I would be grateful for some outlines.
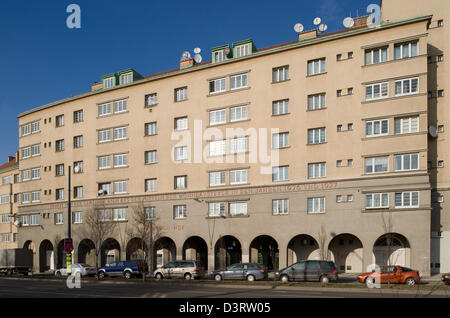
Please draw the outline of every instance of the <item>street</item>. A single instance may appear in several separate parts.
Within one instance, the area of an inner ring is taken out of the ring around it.
[[[66,280],[14,278],[0,278],[0,298],[125,298],[256,298],[367,298],[445,298],[450,296],[450,291],[445,290],[435,291],[414,286],[410,290],[400,289],[389,290],[384,287],[380,289],[356,288],[343,288],[313,287],[302,287],[258,285],[205,284],[201,282],[187,283],[180,281],[155,281],[143,283],[139,281],[126,281],[119,279],[115,279],[103,281],[89,280],[82,280],[80,288],[69,289],[66,284]]]

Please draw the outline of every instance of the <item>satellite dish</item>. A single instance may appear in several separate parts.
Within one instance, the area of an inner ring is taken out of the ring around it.
[[[429,133],[431,137],[436,138],[437,136],[437,130],[435,126],[431,125],[429,128]]]
[[[304,30],[304,26],[300,23],[297,23],[294,27],[295,32],[300,33]]]
[[[343,24],[346,28],[350,28],[354,26],[355,23],[353,19],[354,18],[348,17],[343,20]]]
[[[19,220],[15,220],[17,221],[14,221],[14,225],[17,227],[21,227],[21,222]]]
[[[102,189],[101,188],[98,192],[98,193],[100,196],[106,194],[107,193],[106,190]]]
[[[316,26],[320,24],[322,20],[321,19],[320,17],[316,17],[313,21],[314,25],[316,25]]]
[[[201,53],[201,49],[197,47],[197,48],[194,49],[194,53],[196,54],[200,54]]]
[[[183,52],[181,60],[183,61],[191,59],[191,56],[190,52],[186,51],[184,52]]]
[[[74,168],[74,172],[77,173],[81,172],[80,171],[80,167],[79,166],[75,166]]]
[[[202,62],[202,56],[199,54],[195,54],[194,57],[194,61],[198,64]]]
[[[227,47],[224,49],[224,53],[226,56],[230,54],[231,50],[229,47]]]
[[[319,31],[321,32],[325,32],[327,30],[328,26],[325,24],[321,24],[319,27]]]

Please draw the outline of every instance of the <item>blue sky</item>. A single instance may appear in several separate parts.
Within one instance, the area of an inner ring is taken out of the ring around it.
[[[0,105],[1,115],[0,164],[6,162],[8,154],[13,156],[18,147],[18,114],[39,106],[88,91],[93,83],[100,80],[101,76],[129,68],[133,68],[144,76],[176,68],[183,51],[201,47],[204,60],[210,60],[210,48],[249,38],[253,39],[258,48],[296,40],[296,34],[292,27],[300,21],[308,30],[313,27],[312,19],[319,15],[328,26],[327,33],[343,29],[342,20],[348,16],[364,15],[368,5],[372,3],[379,4],[379,0],[245,0],[238,1],[112,0],[0,0],[0,69],[3,74],[0,78]],[[69,29],[66,25],[66,7],[73,3],[81,6],[81,29]]]

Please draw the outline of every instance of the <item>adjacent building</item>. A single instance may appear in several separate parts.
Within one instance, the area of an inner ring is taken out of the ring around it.
[[[17,208],[19,203],[19,170],[18,153],[16,157],[8,156],[8,161],[0,166],[0,228],[0,249],[17,248],[17,228],[14,223],[16,219]]]
[[[261,49],[250,39],[212,48],[210,62],[196,64],[189,54],[183,54],[179,69],[144,77],[131,69],[103,76],[102,82],[92,85],[92,91],[33,109],[19,115],[20,181],[18,246],[34,249],[35,271],[51,270],[63,263],[63,238],[67,236],[68,195],[71,199],[71,220],[75,262],[92,262],[93,241],[85,235],[84,215],[94,208],[110,222],[117,222],[116,233],[101,243],[101,264],[136,257],[136,238],[128,236],[136,206],[145,209],[158,230],[155,257],[157,266],[175,259],[199,259],[211,270],[237,262],[260,262],[272,269],[282,268],[299,260],[327,258],[335,261],[340,272],[361,273],[371,264],[398,264],[418,269],[424,276],[450,267],[448,248],[448,227],[444,199],[448,190],[445,129],[447,115],[445,107],[445,52],[448,41],[445,34],[449,5],[438,1],[416,1],[424,5],[401,11],[396,8],[406,1],[382,0],[382,23],[378,26],[368,26],[361,17],[351,29],[320,35],[314,30],[301,33],[296,41]],[[68,189],[68,172],[71,171],[71,185]]]

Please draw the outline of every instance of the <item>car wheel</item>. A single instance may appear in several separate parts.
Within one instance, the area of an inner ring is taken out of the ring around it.
[[[214,277],[215,280],[217,281],[221,281],[222,280],[222,276],[220,274],[216,274]]]
[[[157,273],[155,276],[156,279],[159,280],[163,279],[163,275],[161,273]]]
[[[285,283],[289,282],[289,278],[288,275],[283,275],[280,277],[280,281],[284,283]]]
[[[104,279],[105,275],[106,274],[102,271],[98,273],[99,280],[100,279]]]
[[[416,282],[414,278],[410,277],[406,279],[405,283],[406,285],[411,286],[415,285]]]
[[[186,273],[184,276],[185,279],[187,280],[191,280],[192,279],[192,275],[190,273]]]
[[[323,284],[328,284],[329,282],[329,278],[326,276],[321,276],[320,278],[320,282]]]
[[[370,276],[366,278],[365,281],[366,286],[373,285],[375,280],[374,279],[374,278]]]
[[[247,281],[251,282],[255,281],[255,276],[253,275],[248,275],[247,277]]]
[[[59,278],[62,276],[61,272],[57,271],[59,272],[56,272],[56,277]]]
[[[130,271],[125,271],[124,274],[124,278],[126,279],[130,279],[131,277],[132,276]]]

